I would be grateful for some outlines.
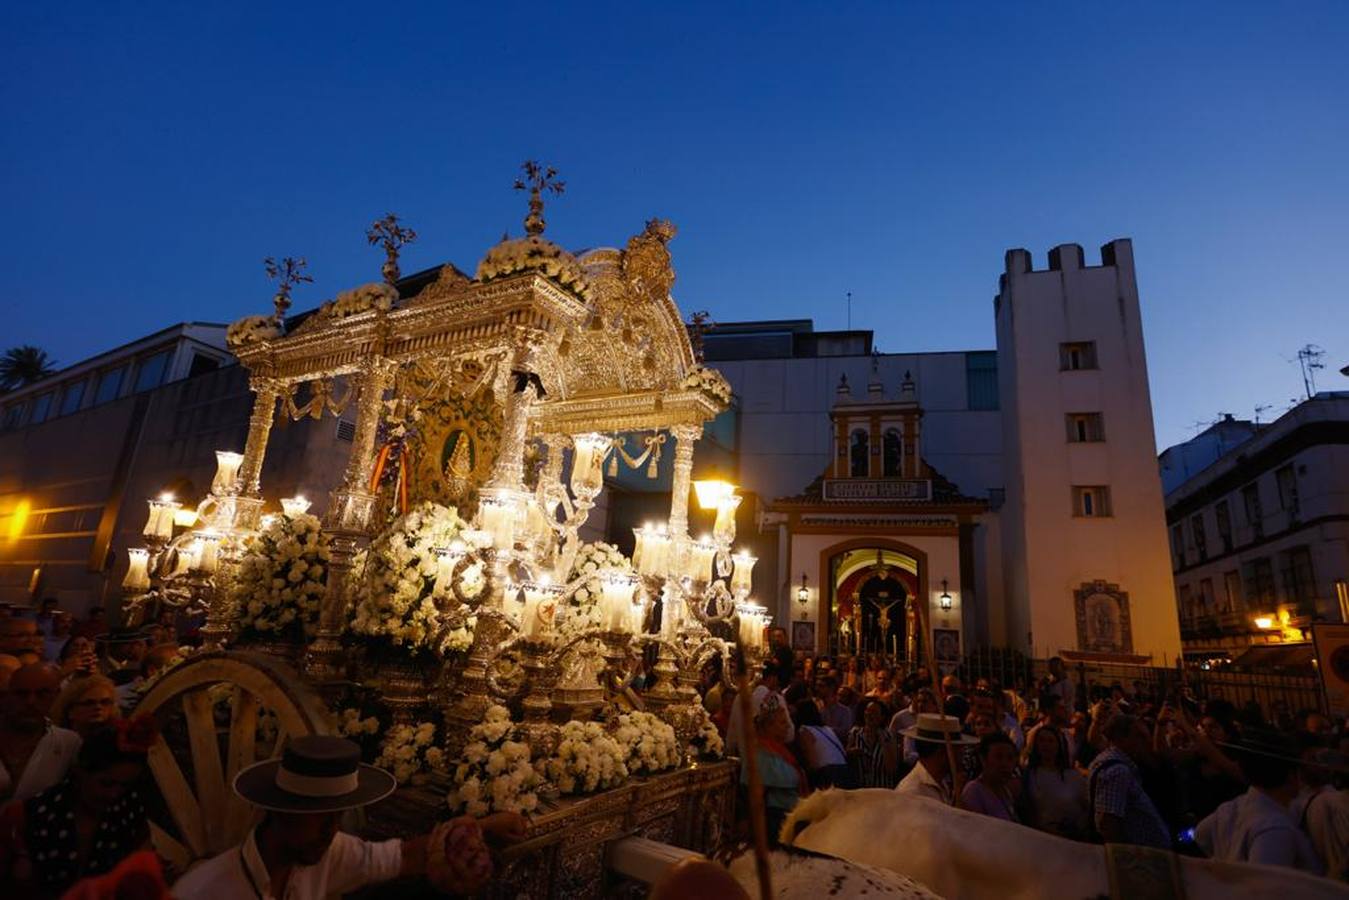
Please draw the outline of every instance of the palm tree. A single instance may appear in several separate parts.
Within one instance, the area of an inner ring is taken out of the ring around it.
[[[35,382],[55,373],[56,369],[53,361],[44,350],[29,344],[8,349],[0,357],[0,390],[13,390]]]

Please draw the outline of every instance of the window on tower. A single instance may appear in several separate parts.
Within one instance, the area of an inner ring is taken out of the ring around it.
[[[1110,492],[1108,486],[1074,486],[1072,490],[1073,502],[1073,516],[1078,517],[1111,517]]]
[[[1069,342],[1060,344],[1060,369],[1065,371],[1074,370],[1086,370],[1098,368],[1095,341],[1083,341],[1081,342]]]
[[[886,429],[883,438],[883,473],[885,477],[898,477],[901,473],[902,449],[901,437],[898,429]]]
[[[869,436],[865,430],[858,429],[851,432],[850,445],[850,476],[855,477],[869,477]]]
[[[1086,413],[1069,413],[1066,417],[1068,441],[1075,443],[1098,442],[1104,441],[1103,417],[1101,413],[1088,412]]]

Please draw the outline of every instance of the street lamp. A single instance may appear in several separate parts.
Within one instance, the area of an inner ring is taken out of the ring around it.
[[[952,609],[953,599],[948,590],[948,580],[944,578],[942,582],[943,591],[939,598],[939,602],[940,608],[944,611],[948,611]]]

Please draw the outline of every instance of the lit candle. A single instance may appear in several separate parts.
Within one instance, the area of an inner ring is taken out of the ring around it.
[[[660,525],[649,537],[646,544],[646,550],[648,558],[647,567],[649,574],[656,577],[664,577],[670,570],[670,561],[672,546],[672,542],[663,525]]]
[[[305,514],[311,506],[311,502],[301,494],[296,496],[282,499],[281,502],[283,513],[286,517],[294,518]]]
[[[603,464],[612,444],[608,437],[596,433],[580,434],[573,437],[574,451],[570,483],[574,495],[592,500],[599,492],[603,484]]]
[[[732,593],[741,598],[747,597],[752,589],[752,570],[758,559],[742,549],[741,551],[733,555],[734,568],[732,573],[731,586]]]
[[[454,541],[449,548],[432,548],[437,557],[437,571],[433,594],[443,596],[450,594],[453,577],[453,571],[455,567],[465,554],[466,548],[462,541]]]
[[[632,617],[633,595],[636,585],[636,579],[630,574],[610,571],[601,576],[604,627],[611,631],[627,633],[632,630]]]
[[[673,586],[670,582],[666,582],[662,592],[662,636],[671,640],[675,638],[682,624],[681,600]]]
[[[705,582],[709,580],[711,566],[716,553],[716,545],[704,538],[694,544],[689,548],[688,561],[684,576],[695,582]]]
[[[242,454],[230,451],[216,450],[217,468],[212,485],[212,494],[221,495],[233,492],[237,484],[237,475],[244,458]]]
[[[714,539],[719,546],[729,546],[734,540],[736,532],[735,521],[735,514],[742,500],[740,496],[733,494],[721,498],[717,505],[717,512],[713,532]]]
[[[644,576],[650,574],[649,567],[647,560],[646,545],[648,537],[654,533],[652,525],[648,523],[641,528],[633,528],[635,542],[632,557],[632,563],[639,573]]]
[[[142,592],[149,589],[150,583],[148,572],[149,551],[141,548],[132,548],[127,550],[128,556],[128,569],[121,586],[126,590],[133,592]]]
[[[516,508],[504,491],[496,495],[481,497],[479,509],[479,528],[491,535],[491,545],[501,551],[510,551],[514,545]]]
[[[142,533],[148,537],[155,537],[167,539],[172,537],[176,512],[182,505],[174,500],[172,495],[166,493],[157,498],[148,501],[149,509],[149,516]]]
[[[196,547],[194,554],[194,564],[193,568],[205,574],[213,574],[219,570],[219,552],[222,535],[215,532],[202,532],[193,542]]]

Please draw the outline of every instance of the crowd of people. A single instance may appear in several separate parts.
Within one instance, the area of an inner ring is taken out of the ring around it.
[[[822,788],[881,788],[930,797],[978,813],[1079,841],[1131,843],[1224,860],[1283,865],[1349,882],[1349,730],[1317,711],[1280,712],[1271,722],[1253,704],[1239,709],[1223,699],[1199,700],[1183,688],[1166,691],[1143,684],[1078,685],[1060,658],[1051,659],[1042,679],[1006,685],[982,676],[968,684],[955,672],[934,680],[929,669],[894,666],[885,659],[802,657],[778,646],[751,682],[751,722],[771,835],[802,796]],[[747,734],[733,688],[726,688],[720,660],[713,660],[703,671],[703,701],[733,755],[744,752]]]
[[[477,819],[465,816],[438,823],[430,833],[409,839],[368,842],[338,830],[343,814],[387,796],[395,786],[391,774],[360,762],[360,747],[340,737],[312,736],[290,740],[282,756],[243,769],[233,787],[242,798],[266,812],[241,844],[183,873],[173,871],[152,851],[151,822],[171,822],[149,768],[149,755],[158,738],[158,723],[150,714],[128,716],[144,689],[179,652],[178,635],[166,622],[135,629],[108,629],[98,608],[76,623],[52,601],[44,601],[34,615],[0,609],[0,880],[6,900],[132,896],[140,898],[323,898],[395,878],[420,877],[447,891],[470,893],[489,882],[493,870],[490,849],[523,838],[527,822],[515,813],[500,813]]]

